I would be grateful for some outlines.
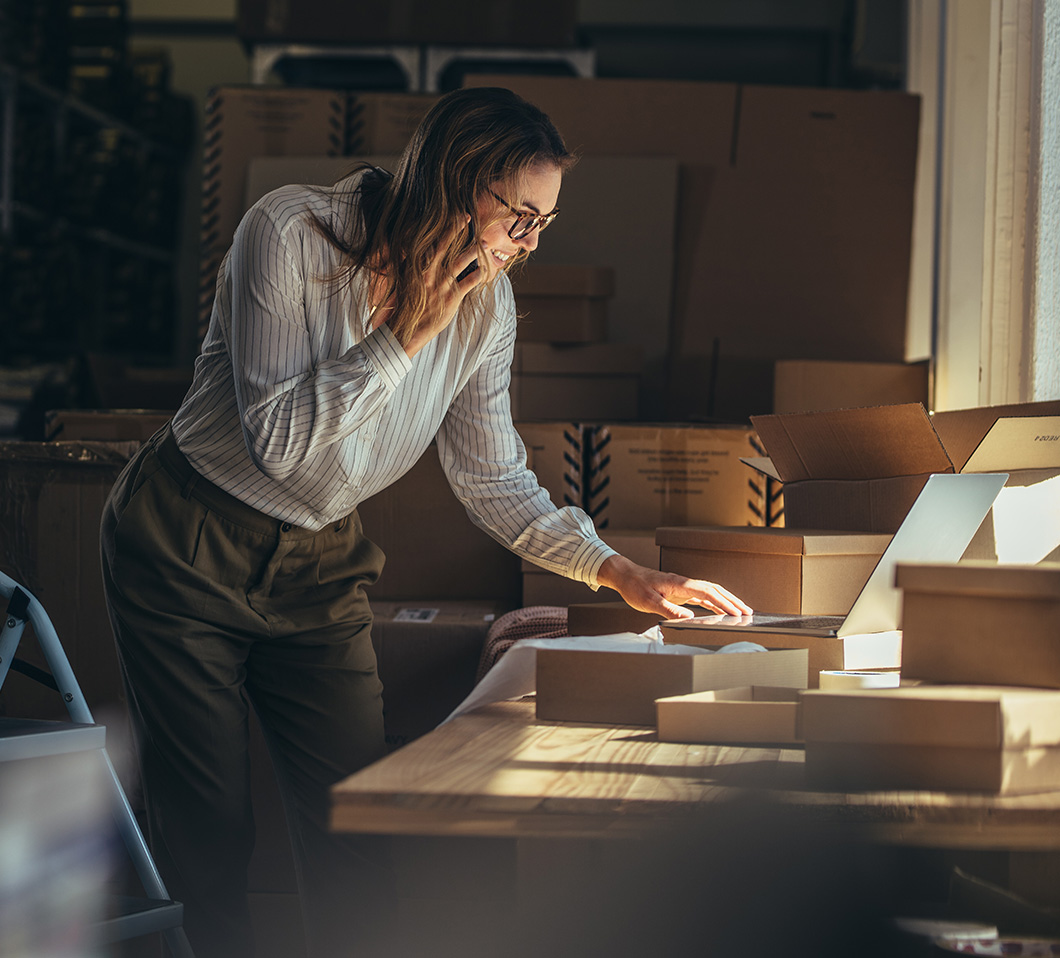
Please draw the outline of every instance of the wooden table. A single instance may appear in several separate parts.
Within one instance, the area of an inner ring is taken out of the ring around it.
[[[1060,850],[1060,792],[1011,797],[927,792],[825,793],[806,788],[801,748],[688,745],[659,742],[653,729],[536,722],[533,701],[495,703],[448,723],[333,787],[332,826],[337,831],[410,835],[559,838],[599,838],[644,835],[706,813],[714,803],[737,796],[756,796],[802,811],[813,820],[848,826],[884,843],[936,848],[1040,852]]]

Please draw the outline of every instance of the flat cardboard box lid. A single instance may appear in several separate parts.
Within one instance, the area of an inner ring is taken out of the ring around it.
[[[956,564],[900,563],[896,568],[896,585],[906,592],[927,593],[945,595],[965,595],[1006,599],[1034,599],[1060,601],[1060,563],[1049,562],[1036,565],[999,565],[992,562],[967,560]]]
[[[659,546],[692,550],[804,556],[882,554],[892,537],[887,534],[872,534],[855,532],[807,530],[791,528],[756,527],[747,528],[725,527],[667,527],[656,529],[656,541]]]
[[[954,467],[922,404],[914,403],[888,406],[854,408],[819,412],[752,416],[751,421],[768,453],[777,477],[785,483],[812,479],[863,480],[935,473],[951,473]]]
[[[924,685],[879,689],[835,690],[808,690],[802,695],[804,740],[808,741],[901,745],[1019,749],[1060,744],[1060,690],[967,685],[939,686]]]
[[[535,262],[526,264],[510,276],[513,292],[517,299],[521,296],[606,297],[612,296],[615,290],[614,271],[610,266],[600,266]]]

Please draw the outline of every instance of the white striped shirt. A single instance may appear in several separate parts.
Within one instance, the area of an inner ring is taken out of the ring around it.
[[[516,328],[516,314],[510,283],[503,274],[481,297],[467,297],[460,316],[411,360],[386,325],[366,335],[367,284],[360,276],[341,289],[324,282],[339,262],[339,254],[311,225],[314,214],[342,232],[351,219],[350,179],[333,189],[286,186],[266,195],[245,214],[220,269],[213,312],[189,392],[173,420],[173,432],[180,448],[199,474],[255,509],[296,526],[316,530],[342,518],[410,470],[434,439],[451,487],[475,523],[503,545],[546,569],[595,586],[598,568],[614,551],[597,536],[590,518],[579,508],[555,506],[526,465],[525,447],[512,424],[508,391]]]

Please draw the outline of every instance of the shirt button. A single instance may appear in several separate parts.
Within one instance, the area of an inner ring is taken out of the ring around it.
[[[281,526],[281,531],[285,533],[291,531],[292,526],[289,522],[284,522]]]

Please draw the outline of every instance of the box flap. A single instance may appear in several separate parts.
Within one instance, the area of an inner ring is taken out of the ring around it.
[[[656,542],[662,547],[693,550],[788,555],[830,555],[881,554],[891,539],[891,535],[850,532],[839,532],[768,527],[737,528],[731,527],[676,527],[659,527],[656,531]]]
[[[905,591],[954,595],[972,595],[980,597],[1027,598],[1060,601],[1060,563],[1044,563],[1037,565],[1000,565],[985,561],[965,561],[954,564],[928,563],[899,563],[896,569],[896,585]]]
[[[740,461],[751,467],[760,473],[781,482],[782,480],[771,459],[767,457],[741,457]]]
[[[953,466],[921,403],[855,408],[820,412],[753,416],[751,420],[783,482],[792,482],[814,479],[861,480],[955,471]]]
[[[998,419],[1005,418],[1035,416],[1060,416],[1060,400],[1034,403],[1014,404],[937,412],[932,414],[931,421],[956,469],[962,470],[970,456]]]
[[[1011,471],[1022,469],[1060,469],[1060,416],[1034,416],[1028,417],[997,419],[959,471],[973,473]]]
[[[978,748],[1016,749],[1060,744],[1060,691],[983,686],[910,686],[886,689],[810,690],[803,693],[803,731],[806,741]]]

